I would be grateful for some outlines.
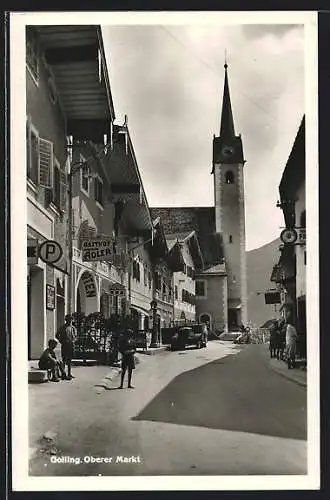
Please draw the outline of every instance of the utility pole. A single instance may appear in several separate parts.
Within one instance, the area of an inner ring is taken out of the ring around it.
[[[73,173],[73,166],[70,165],[70,170],[68,176],[69,183],[68,184],[68,196],[69,200],[68,219],[68,246],[69,268],[68,291],[68,310],[67,312],[71,317],[72,313],[73,277],[73,220],[72,197],[72,187],[73,181],[72,177]]]

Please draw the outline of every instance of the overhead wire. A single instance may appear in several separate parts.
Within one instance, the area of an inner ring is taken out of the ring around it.
[[[220,72],[198,56],[191,48],[179,39],[171,32],[168,29],[161,25],[158,26],[164,31],[174,40],[184,48],[192,55],[202,64],[210,70],[220,78],[221,76]],[[234,81],[230,83],[235,87],[236,87],[238,92],[266,115],[278,124],[278,120],[263,108],[256,102],[246,94],[240,90]]]

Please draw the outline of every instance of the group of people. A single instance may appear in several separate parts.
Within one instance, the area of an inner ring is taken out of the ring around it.
[[[290,317],[287,317],[287,320],[273,321],[270,331],[270,342],[269,347],[270,353],[270,357],[280,360],[286,359],[287,363],[289,369],[295,368],[295,364],[297,348],[297,343],[298,335],[295,327]]]
[[[53,382],[59,382],[61,377],[62,380],[71,380],[74,378],[71,371],[72,361],[74,353],[74,343],[77,336],[77,331],[70,317],[66,317],[64,326],[60,328],[56,335],[57,339],[50,339],[48,342],[48,347],[43,352],[39,360],[39,369],[43,370],[47,370],[50,374],[49,380]],[[55,351],[59,341],[61,345],[61,360],[58,360]],[[65,369],[67,365],[67,374]]]
[[[43,352],[39,360],[39,369],[46,370],[50,375],[49,380],[53,382],[58,382],[61,380],[71,380],[75,378],[72,374],[71,368],[74,355],[74,344],[77,337],[77,330],[71,317],[67,316],[65,320],[65,325],[56,333],[56,339],[49,339],[48,346]],[[124,380],[126,372],[128,373],[128,388],[134,388],[132,385],[132,374],[135,367],[135,354],[136,350],[133,337],[133,331],[128,329],[120,335],[119,342],[119,351],[121,354],[121,378],[120,389],[123,389]],[[61,345],[61,360],[58,360],[55,351],[59,341]],[[66,372],[67,365],[67,374]]]

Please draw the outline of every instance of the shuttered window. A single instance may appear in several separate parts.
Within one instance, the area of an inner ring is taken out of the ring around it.
[[[95,199],[103,208],[103,185],[102,181],[98,178],[95,178],[94,182],[95,194]]]
[[[39,138],[39,184],[41,187],[52,188],[52,177],[53,155],[53,144],[49,141],[43,138]]]
[[[26,27],[26,62],[31,73],[36,82],[38,82],[39,76],[39,48],[38,39],[36,31],[33,27]]]
[[[81,189],[88,197],[89,195],[89,177],[90,175],[89,168],[86,164],[85,166],[81,168]],[[83,157],[82,156],[80,159],[82,162],[86,160]]]
[[[27,120],[26,129],[26,136],[27,158],[27,174],[28,178],[36,184],[38,184],[39,176],[39,136],[37,131]]]
[[[67,178],[64,166],[62,169],[60,164],[56,158],[54,158],[53,175],[53,202],[57,208],[63,211],[66,211],[67,195]]]

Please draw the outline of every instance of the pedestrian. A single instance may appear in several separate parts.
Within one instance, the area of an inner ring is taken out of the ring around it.
[[[284,319],[283,318],[279,321],[278,326],[278,344],[276,356],[278,360],[283,360],[284,358],[285,349],[286,341],[286,324]]]
[[[57,360],[56,354],[54,351],[57,345],[57,341],[54,339],[50,339],[48,342],[48,348],[45,349],[41,355],[38,364],[40,370],[46,370],[50,372],[52,376],[48,379],[53,382],[59,382],[59,377],[61,374],[62,380],[66,380],[66,376],[63,364],[61,361]]]
[[[121,368],[122,368],[120,389],[124,388],[123,387],[124,379],[126,371],[127,369],[128,373],[128,388],[134,388],[131,383],[132,376],[132,372],[135,367],[135,363],[134,356],[136,350],[134,345],[133,336],[133,332],[131,329],[127,329],[120,339],[119,344],[119,350],[122,356]]]
[[[270,345],[269,343],[270,356],[271,358],[275,358],[278,345],[278,326],[276,321],[275,321],[271,324],[270,329]]]
[[[72,374],[71,370],[72,362],[74,351],[74,343],[77,337],[77,332],[75,326],[73,325],[73,321],[72,317],[68,315],[65,319],[65,325],[59,331],[57,335],[58,340],[61,344],[61,353],[64,370],[67,364],[68,370],[67,378],[70,379],[75,378]]]
[[[289,316],[287,321],[286,332],[286,353],[287,359],[288,369],[294,368],[295,366],[295,361],[298,335],[295,326],[294,326],[292,321]]]

